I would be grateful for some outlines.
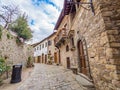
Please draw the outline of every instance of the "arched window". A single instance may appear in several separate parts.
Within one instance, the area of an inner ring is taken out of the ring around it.
[[[66,48],[66,52],[70,51],[69,50],[69,46],[67,44]]]

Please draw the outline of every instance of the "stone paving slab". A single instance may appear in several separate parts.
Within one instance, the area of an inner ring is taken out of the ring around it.
[[[75,79],[73,74],[71,70],[64,69],[63,67],[59,66],[50,65],[40,64],[35,64],[35,67],[32,73],[31,74],[31,75],[22,85],[17,88],[17,90],[85,90]]]

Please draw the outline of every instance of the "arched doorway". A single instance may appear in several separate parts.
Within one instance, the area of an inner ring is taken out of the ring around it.
[[[79,72],[85,75],[90,78],[91,78],[90,70],[88,58],[87,51],[87,49],[86,44],[84,39],[84,41],[80,40],[78,42],[78,53],[79,61],[78,59]]]
[[[38,63],[40,63],[40,56],[38,56]]]
[[[54,56],[54,62],[57,63],[57,53],[55,51]]]

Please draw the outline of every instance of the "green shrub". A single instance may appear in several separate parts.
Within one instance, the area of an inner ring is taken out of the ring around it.
[[[0,73],[3,74],[1,73],[5,72],[6,67],[5,63],[5,59],[0,57]]]
[[[13,39],[13,36],[11,36],[11,39]]]
[[[6,64],[8,63],[6,63],[4,58],[0,57],[0,73],[1,77],[6,71],[6,76],[8,79],[8,73],[11,68],[11,67]]]
[[[25,40],[30,40],[28,39],[32,38],[32,33],[28,25],[26,17],[23,15],[24,16],[19,16],[15,23],[12,25],[11,26],[11,30],[17,33],[18,37],[20,37],[24,39]]]
[[[3,79],[0,78],[0,85],[2,85]]]
[[[34,65],[33,66],[33,61],[31,56],[29,56],[27,62],[27,67],[33,67]]]
[[[7,34],[7,38],[10,39],[11,36],[8,32]]]
[[[21,43],[21,42],[17,36],[16,41],[16,42],[19,46]]]

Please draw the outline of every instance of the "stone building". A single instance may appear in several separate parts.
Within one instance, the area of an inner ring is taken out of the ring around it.
[[[48,45],[48,41],[46,37],[45,39],[44,39],[41,41],[33,45],[34,49],[34,62],[39,63],[47,63],[47,53]]]
[[[55,46],[60,49],[59,50],[60,58],[60,62],[64,67],[71,68],[76,68],[80,74],[84,77],[86,77],[93,81],[97,90],[119,90],[120,88],[120,32],[119,34],[120,26],[120,1],[118,0],[64,0],[64,6],[54,29],[57,30],[56,36],[54,40],[55,42]]]
[[[59,59],[57,52],[58,49],[55,47],[54,40],[56,33],[55,32],[53,33],[49,36],[47,37],[48,43],[48,53],[47,51],[48,55],[49,58],[47,59],[50,60],[54,63],[56,64],[60,62],[58,61]]]
[[[54,44],[54,41],[55,33],[53,33],[41,41],[32,45],[34,48],[34,59],[36,63],[47,63],[49,60],[52,64],[53,63],[55,62],[57,65],[58,61],[58,56],[57,55],[59,54],[56,53],[57,49]]]

